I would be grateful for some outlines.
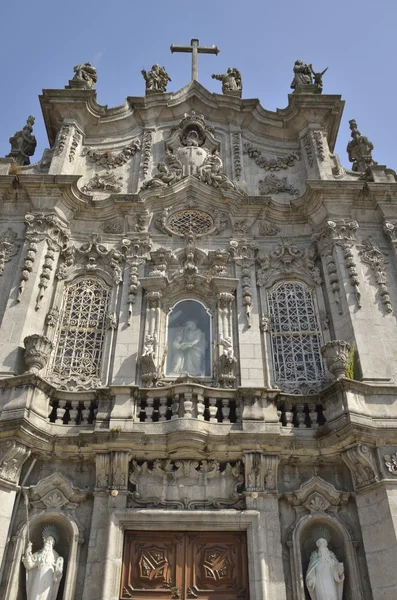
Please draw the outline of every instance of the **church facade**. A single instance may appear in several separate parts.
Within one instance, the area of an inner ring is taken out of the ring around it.
[[[159,64],[144,72],[145,93],[111,109],[96,103],[96,69],[88,63],[75,67],[75,76],[63,90],[45,89],[40,99],[50,147],[38,162],[29,163],[35,149],[32,118],[11,139],[11,155],[0,159],[0,595],[7,600],[125,600],[129,599],[274,600],[394,600],[397,592],[397,253],[397,187],[395,171],[374,162],[372,144],[350,120],[349,170],[333,152],[344,106],[340,96],[323,93],[322,75],[297,60],[287,108],[270,112],[254,99],[243,99],[241,74],[234,67],[215,77],[220,93],[211,93],[197,81],[198,41],[192,40],[192,81],[182,90],[167,92],[168,74]]]

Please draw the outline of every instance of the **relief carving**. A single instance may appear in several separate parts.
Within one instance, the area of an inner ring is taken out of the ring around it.
[[[23,465],[30,455],[31,451],[23,444],[16,440],[9,440],[0,443],[0,480],[14,484],[18,484],[20,473]]]
[[[310,247],[303,250],[299,249],[288,239],[283,239],[278,242],[278,246],[270,253],[258,252],[257,261],[259,265],[259,269],[257,273],[257,282],[259,286],[267,286],[272,276],[287,276],[300,272],[310,277],[317,284],[321,284],[320,270],[315,266],[316,254],[315,247]]]
[[[5,263],[10,261],[12,257],[16,255],[20,247],[20,244],[16,242],[17,234],[10,227],[7,230],[0,234],[0,277],[4,273]]]
[[[288,168],[294,166],[296,161],[300,160],[300,156],[299,152],[293,152],[283,157],[277,157],[273,159],[268,159],[263,155],[259,149],[255,148],[255,146],[249,142],[245,142],[243,146],[244,148],[244,153],[248,155],[258,166],[268,171],[277,171]]]
[[[379,481],[378,471],[373,453],[371,448],[363,444],[359,444],[343,453],[341,454],[344,461],[349,468],[355,488],[358,489]]]
[[[113,153],[110,151],[104,151],[94,150],[89,147],[85,147],[80,156],[86,156],[89,162],[94,163],[105,169],[113,169],[122,166],[140,150],[141,146],[140,140],[136,137],[130,144],[126,146],[118,153]]]
[[[387,313],[391,313],[393,309],[392,308],[388,287],[387,288],[388,281],[385,270],[385,265],[389,262],[386,254],[381,251],[378,246],[371,237],[363,239],[361,248],[359,251],[359,255],[363,263],[369,265],[375,276],[375,281],[378,286],[382,304],[384,305]]]
[[[94,190],[110,191],[111,192],[117,193],[121,192],[123,180],[121,176],[117,178],[115,174],[107,171],[103,173],[96,174],[80,189],[84,193],[88,193]]]
[[[289,185],[287,178],[279,178],[273,173],[268,175],[262,180],[259,181],[259,194],[262,195],[274,194],[285,193],[295,196],[299,195],[299,190],[295,189],[290,183]]]
[[[140,464],[136,461],[132,461],[129,481],[135,487],[130,497],[130,506],[137,506],[141,505],[150,506],[189,509],[211,507],[219,508],[226,507],[240,508],[244,505],[243,496],[239,489],[244,481],[243,468],[241,463],[219,463],[216,459],[207,461],[158,459],[151,465],[147,462]]]

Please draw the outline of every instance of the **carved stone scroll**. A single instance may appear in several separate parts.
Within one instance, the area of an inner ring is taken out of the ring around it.
[[[18,484],[21,470],[24,463],[29,456],[31,451],[23,444],[16,440],[11,439],[0,443],[0,482],[2,481],[13,484]]]
[[[359,444],[343,453],[341,454],[344,461],[349,468],[355,488],[358,489],[379,481],[378,471],[373,453],[371,448],[363,444]]]
[[[12,257],[16,255],[20,247],[20,244],[16,242],[17,234],[10,228],[0,234],[0,276],[3,275],[5,263],[10,261]]]
[[[359,251],[359,255],[363,263],[368,264],[374,273],[376,282],[378,286],[381,299],[387,313],[391,313],[393,309],[392,308],[388,287],[387,288],[388,281],[385,270],[385,266],[388,262],[387,255],[380,251],[379,247],[371,237],[363,239],[361,248]]]

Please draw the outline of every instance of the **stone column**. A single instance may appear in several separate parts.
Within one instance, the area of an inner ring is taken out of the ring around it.
[[[397,592],[397,571],[396,567],[397,545],[397,485],[379,481],[378,470],[371,447],[360,444],[342,454],[342,458],[349,467],[356,492],[356,502],[363,540],[369,575],[374,600],[395,600]]]
[[[126,509],[127,495],[129,456],[129,452],[114,452],[112,453],[101,453],[96,455],[96,487],[94,493],[94,503],[90,534],[83,595],[82,600],[90,600],[94,598],[110,600],[113,596],[115,586],[114,581],[107,581],[107,567],[109,552],[109,533],[112,526],[112,515],[116,509],[121,510]]]
[[[2,562],[8,538],[9,530],[21,470],[24,463],[30,455],[30,450],[24,445],[16,440],[7,440],[6,442],[2,442],[0,446],[0,454],[1,458],[0,463],[0,566]]]
[[[247,509],[257,510],[260,514],[257,530],[252,534],[258,537],[255,546],[260,549],[255,559],[262,569],[261,577],[263,589],[262,598],[282,600],[286,599],[286,592],[282,558],[282,549],[277,487],[277,474],[279,457],[266,455],[259,453],[246,453],[245,458],[245,473],[246,503]]]

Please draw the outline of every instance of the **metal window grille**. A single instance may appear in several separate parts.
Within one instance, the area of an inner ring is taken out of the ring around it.
[[[303,389],[308,392],[314,391],[325,377],[324,368],[320,351],[322,343],[319,320],[314,299],[314,291],[304,284],[296,281],[279,283],[267,292],[268,306],[270,321],[270,330],[273,359],[273,372],[275,384],[283,389],[292,393],[301,393]]]
[[[199,235],[205,234],[207,232],[213,227],[214,221],[210,215],[202,211],[194,209],[190,209],[188,210],[182,210],[177,212],[170,217],[168,221],[168,227],[174,232],[181,235],[192,233]]]
[[[105,322],[111,289],[103,282],[93,278],[81,278],[66,285],[61,313],[61,319],[56,338],[55,349],[55,357],[53,371],[63,379],[74,377],[82,378],[99,378],[105,333]]]

